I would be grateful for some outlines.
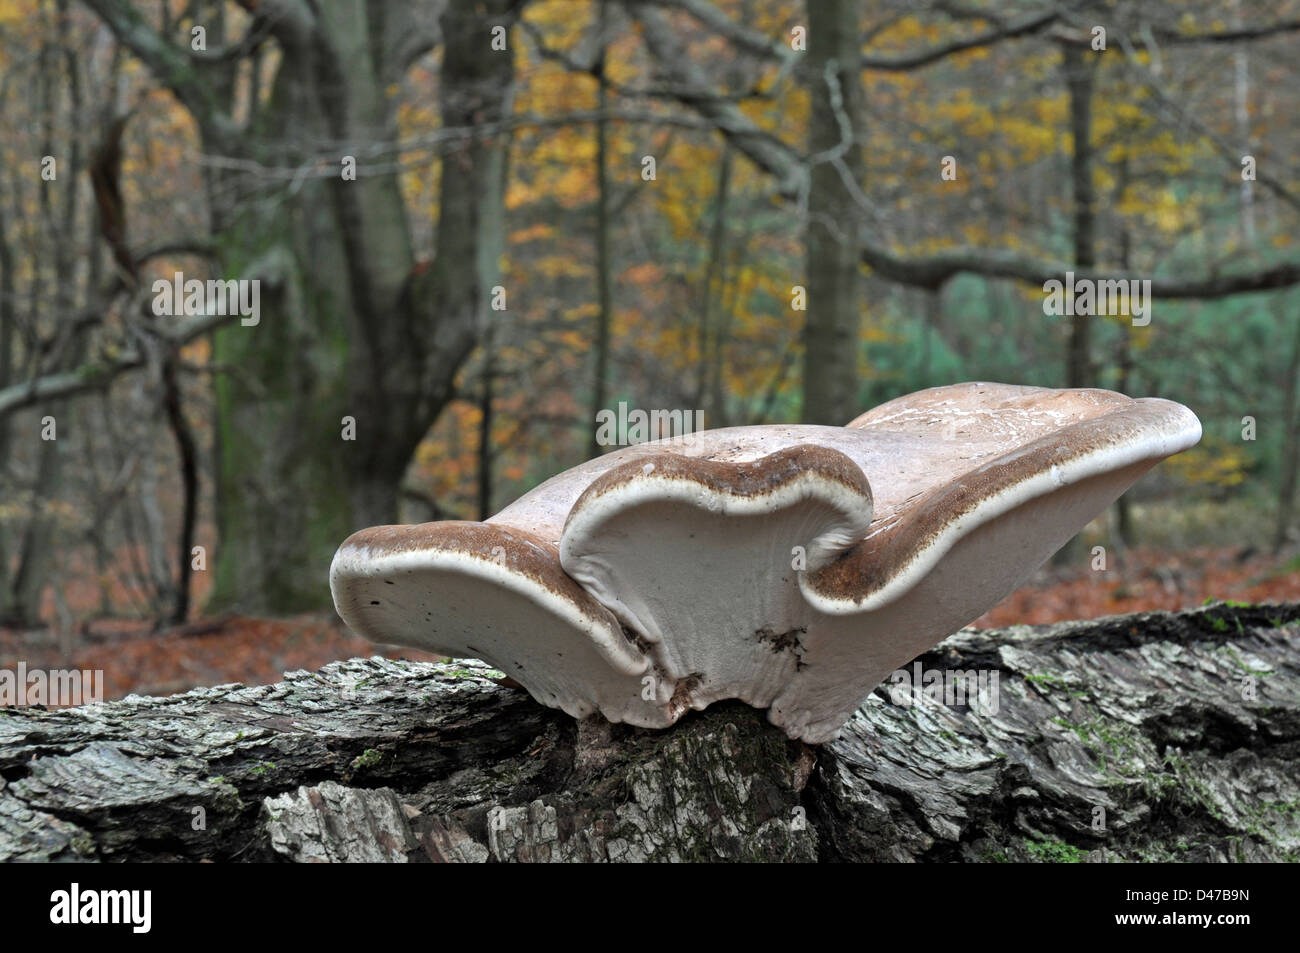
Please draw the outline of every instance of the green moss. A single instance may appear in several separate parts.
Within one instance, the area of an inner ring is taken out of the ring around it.
[[[1058,716],[1051,721],[1070,730],[1095,759],[1102,774],[1113,781],[1127,780],[1136,777],[1147,778],[1148,772],[1137,764],[1140,755],[1151,746],[1140,735],[1127,725],[1099,715],[1091,719],[1077,724]],[[1156,754],[1153,749],[1149,752],[1153,760]]]
[[[90,857],[94,855],[96,851],[96,844],[92,837],[86,832],[80,832],[70,838],[69,843],[70,848],[78,855],[82,857]]]
[[[1065,688],[1066,684],[1064,680],[1056,675],[1048,673],[1027,673],[1023,677],[1041,691],[1045,694],[1049,690],[1053,688]]]
[[[1204,810],[1207,814],[1220,822],[1224,822],[1224,817],[1207,783],[1196,775],[1192,767],[1186,759],[1174,752],[1167,752],[1164,758],[1165,764],[1171,769],[1174,785],[1168,789],[1171,793],[1176,788],[1186,793],[1183,800]]]
[[[366,749],[362,754],[353,759],[350,766],[353,773],[365,769],[375,767],[382,761],[383,755],[378,749]]]
[[[462,668],[447,668],[441,673],[454,678],[470,678],[474,679],[489,678],[493,678],[497,679],[506,677],[504,672],[491,669],[485,671],[479,670],[469,670]]]
[[[1067,844],[1061,841],[1028,841],[1025,845],[1027,853],[1035,862],[1050,863],[1081,863],[1086,859],[1087,853],[1080,849]]]
[[[1229,657],[1229,658],[1240,670],[1249,675],[1262,678],[1274,675],[1277,672],[1271,671],[1258,670],[1250,667],[1231,646],[1223,646],[1220,650]]]

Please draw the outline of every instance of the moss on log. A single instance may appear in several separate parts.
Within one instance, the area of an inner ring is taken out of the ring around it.
[[[1246,607],[1218,604],[1205,609],[956,634],[918,660],[922,671],[996,673],[997,705],[954,706],[923,696],[905,704],[885,684],[864,705],[837,742],[816,748],[790,741],[758,712],[736,702],[716,705],[661,733],[570,718],[492,680],[490,668],[475,662],[436,664],[355,658],[263,687],[224,686],[69,710],[0,709],[0,860],[587,861],[682,860],[859,861],[1300,860],[1300,605]]]

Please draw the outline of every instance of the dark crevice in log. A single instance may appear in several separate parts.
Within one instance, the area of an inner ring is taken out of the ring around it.
[[[904,706],[886,683],[867,700],[838,741],[817,748],[789,741],[757,711],[737,702],[719,703],[663,732],[572,719],[494,681],[497,673],[478,662],[435,664],[357,658],[263,687],[219,686],[159,699],[132,698],[82,710],[0,709],[0,859],[183,860],[819,860],[828,861],[1297,860],[1300,852],[1300,605],[1246,607],[1218,604],[1203,609],[988,631],[963,630],[917,660],[923,670],[979,671],[998,678],[997,710],[921,699]]]

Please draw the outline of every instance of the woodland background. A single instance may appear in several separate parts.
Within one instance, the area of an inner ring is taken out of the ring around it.
[[[0,22],[0,664],[105,669],[108,697],[231,681],[271,681],[287,670],[374,651],[333,620],[325,573],[336,545],[355,529],[382,522],[480,518],[591,453],[598,408],[704,409],[707,427],[801,420],[837,424],[903,392],[969,379],[1108,388],[1187,403],[1206,428],[1202,445],[1161,466],[983,624],[1043,621],[1228,599],[1300,599],[1300,538],[1294,517],[1300,435],[1300,126],[1300,2],[1240,0],[992,4],[971,0],[659,0],[655,2],[307,0],[1,0]],[[1152,320],[1045,316],[1043,282],[1067,272],[1153,279]],[[151,284],[174,275],[260,279],[261,322],[153,315]],[[1106,570],[1093,570],[1093,545],[1106,547]],[[356,440],[342,439],[343,417],[356,419]]]

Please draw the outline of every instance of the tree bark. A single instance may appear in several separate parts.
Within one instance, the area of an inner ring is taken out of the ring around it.
[[[808,296],[804,331],[803,420],[811,423],[843,425],[864,410],[858,404],[858,348],[862,306],[858,236],[860,231],[859,193],[866,170],[859,140],[862,93],[858,64],[858,5],[837,0],[810,0],[807,6],[808,24],[807,82],[812,104],[808,146],[814,160],[810,180],[805,266]]]
[[[1300,317],[1293,319],[1292,343],[1283,386],[1282,405],[1283,426],[1282,461],[1279,483],[1276,522],[1271,548],[1274,555],[1279,554],[1287,543],[1294,515],[1297,481],[1300,470],[1300,406],[1297,402],[1297,393],[1300,389]],[[1285,328],[1284,312],[1278,311],[1278,327]]]
[[[478,443],[476,448],[477,468],[476,478],[477,486],[477,519],[484,522],[495,512],[492,501],[493,485],[493,466],[495,455],[492,439],[494,423],[494,389],[497,372],[495,364],[495,344],[493,330],[490,325],[485,330],[481,343],[483,360],[480,377]]]
[[[587,456],[593,458],[605,451],[599,442],[596,421],[606,408],[613,313],[610,244],[609,124],[606,114],[608,107],[608,85],[606,76],[608,5],[603,3],[599,5],[597,28],[600,36],[599,56],[594,70],[598,84],[598,110],[600,117],[595,124],[596,140],[596,172],[595,263],[597,283],[597,316],[593,350],[593,386],[591,416],[587,424],[591,429]]]
[[[1069,117],[1072,141],[1071,164],[1073,260],[1080,271],[1091,271],[1096,265],[1096,234],[1095,195],[1092,179],[1092,149],[1091,137],[1094,84],[1098,61],[1094,52],[1075,41],[1065,41],[1061,45],[1064,80],[1067,88]],[[1095,320],[1090,314],[1074,312],[1070,315],[1065,364],[1066,388],[1094,387],[1096,371],[1092,355],[1092,328]],[[1081,534],[1074,537],[1053,555],[1052,564],[1059,566],[1077,564],[1083,555],[1083,539]]]
[[[182,511],[178,536],[178,547],[176,556],[177,578],[174,600],[168,620],[173,627],[183,624],[189,616],[193,561],[192,551],[196,529],[199,497],[198,448],[195,436],[184,414],[182,390],[176,372],[177,358],[175,354],[167,354],[161,359],[160,380],[165,414],[177,449],[182,488]]]
[[[34,333],[40,326],[39,315],[46,309],[60,316],[76,314],[86,288],[77,276],[74,234],[78,226],[79,191],[76,183],[83,167],[82,144],[75,134],[60,142],[56,122],[64,107],[62,89],[66,89],[66,109],[76,122],[86,118],[77,63],[70,50],[46,39],[39,50],[36,100],[41,139],[39,146],[42,155],[63,155],[61,167],[70,187],[39,190],[38,207],[42,225],[40,251],[32,256],[26,321]],[[39,434],[39,421],[46,415],[54,416],[65,440],[41,442],[35,450],[36,472],[26,500],[26,521],[16,535],[11,573],[9,548],[0,529],[0,620],[17,627],[39,627],[41,620],[42,598],[56,560],[58,528],[54,507],[63,491],[66,440],[75,427],[75,410],[64,400],[41,402],[25,429],[28,442]],[[17,326],[15,257],[7,239],[4,212],[0,212],[0,295],[6,299],[0,310],[0,391],[16,378],[14,335]],[[42,5],[38,16],[51,19],[43,28],[45,37],[69,34],[67,3],[58,1],[51,9]],[[80,364],[87,344],[76,329],[58,328],[50,342],[61,342],[71,363]],[[6,460],[12,435],[7,421],[0,430],[0,460]],[[21,489],[5,485],[5,475],[0,473],[0,497],[22,500]],[[22,192],[15,189],[18,210],[22,209]],[[52,296],[40,291],[54,287]]]
[[[1098,60],[1094,51],[1076,42],[1065,42],[1061,45],[1065,83],[1068,91],[1070,129],[1072,138],[1071,173],[1073,216],[1073,260],[1080,271],[1091,271],[1096,265],[1095,240],[1095,197],[1092,180],[1092,149],[1091,136],[1094,83]],[[1091,350],[1092,316],[1078,313],[1071,315],[1066,364],[1066,386],[1073,388],[1092,387],[1094,372]]]
[[[884,686],[868,699],[837,742],[815,748],[788,740],[757,711],[738,703],[721,703],[658,732],[569,718],[493,681],[481,662],[437,664],[354,659],[262,687],[219,686],[165,698],[134,698],[79,710],[0,709],[0,860],[381,860],[388,861],[727,860],[974,861],[1027,860],[1300,860],[1300,783],[1293,754],[1300,741],[1300,605],[1237,607],[1219,604],[1203,609],[988,631],[963,630],[917,660],[924,670],[981,670],[999,675],[998,706],[978,711],[928,701],[895,705]]]
[[[701,350],[701,396],[695,406],[704,410],[708,428],[718,428],[731,426],[726,404],[725,372],[730,332],[732,303],[729,299],[728,218],[732,170],[734,159],[731,143],[724,143],[719,165],[718,181],[704,288],[702,328],[703,346]]]
[[[1250,122],[1250,73],[1249,52],[1247,46],[1239,45],[1233,51],[1234,83],[1234,117],[1236,138],[1242,155],[1254,154],[1255,150],[1252,140]],[[1243,244],[1250,248],[1256,241],[1254,181],[1243,177],[1239,189],[1239,220]],[[1243,25],[1240,0],[1232,0],[1231,5],[1233,24],[1236,29],[1241,29]]]
[[[1131,322],[1120,321],[1115,357],[1116,373],[1115,391],[1129,395],[1135,363],[1132,345],[1133,332]],[[1126,493],[1116,500],[1114,508],[1115,544],[1121,561],[1125,558],[1126,550],[1137,543],[1130,496]],[[1120,269],[1127,270],[1131,267],[1132,247],[1132,236],[1128,221],[1122,216],[1118,216],[1117,258]],[[1127,154],[1119,164],[1113,205],[1118,208],[1127,190],[1131,173],[1130,163]]]

